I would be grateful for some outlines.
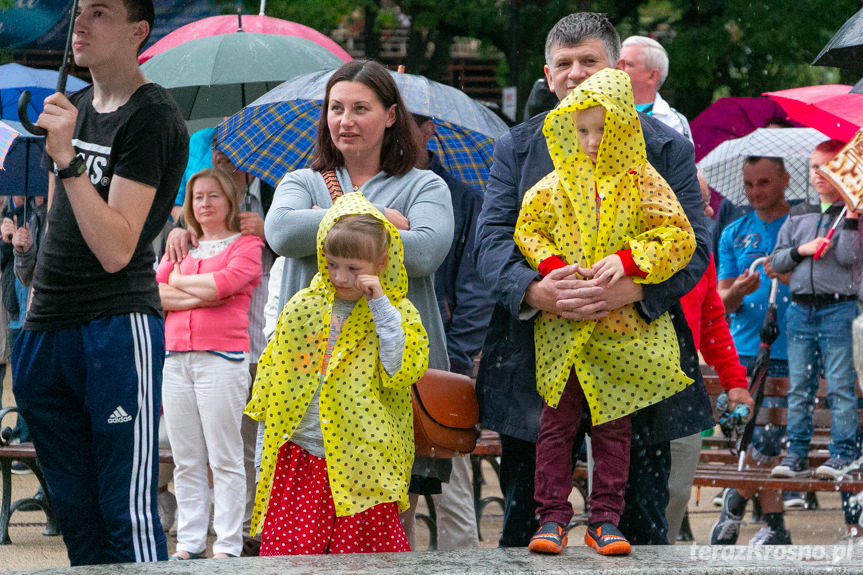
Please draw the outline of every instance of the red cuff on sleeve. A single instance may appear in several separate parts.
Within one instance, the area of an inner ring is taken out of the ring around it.
[[[625,274],[629,276],[646,277],[648,274],[640,269],[635,262],[632,256],[631,250],[621,250],[615,253],[621,258]]]
[[[559,256],[555,255],[547,258],[541,262],[538,267],[539,273],[544,277],[546,276],[554,270],[564,267],[568,264]]]

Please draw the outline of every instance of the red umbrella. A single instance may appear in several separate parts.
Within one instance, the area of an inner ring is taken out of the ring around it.
[[[831,138],[835,138],[847,142],[851,140],[856,132],[863,126],[863,94],[849,92],[852,86],[844,85],[825,85],[790,89],[763,94],[778,102],[791,118],[806,126],[814,128]]]
[[[238,15],[223,15],[210,17],[195,21],[179,28],[168,34],[154,44],[139,56],[139,63],[142,64],[157,54],[193,39],[236,32],[239,28]],[[243,31],[301,37],[314,42],[325,48],[344,61],[351,61],[351,56],[334,41],[325,35],[309,27],[293,22],[263,15],[243,15],[240,20]]]

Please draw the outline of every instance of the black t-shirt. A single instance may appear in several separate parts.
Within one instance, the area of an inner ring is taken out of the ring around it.
[[[128,102],[113,112],[100,114],[92,106],[93,88],[89,87],[72,95],[71,100],[79,111],[73,142],[77,154],[84,158],[90,180],[102,198],[107,201],[111,180],[115,175],[156,188],[156,193],[133,256],[126,267],[115,273],[106,272],[83,238],[61,179],[57,177],[45,236],[41,244],[33,280],[33,298],[24,328],[32,330],[63,329],[88,322],[96,318],[137,312],[154,315],[161,313],[160,297],[154,275],[154,254],[151,244],[163,226],[171,210],[188,157],[188,134],[180,113],[168,93],[157,84],[144,84],[132,95]],[[53,163],[46,156],[43,162],[48,169],[53,169]]]

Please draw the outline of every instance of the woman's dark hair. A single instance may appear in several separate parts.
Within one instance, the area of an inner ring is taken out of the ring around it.
[[[371,60],[353,60],[342,65],[331,77],[327,84],[317,132],[316,148],[312,165],[312,170],[323,171],[344,166],[344,158],[333,142],[327,120],[331,89],[335,84],[345,81],[359,82],[373,91],[385,110],[395,105],[395,122],[385,130],[381,152],[381,169],[389,175],[404,175],[414,167],[418,153],[414,132],[416,127],[402,99],[396,83],[383,65]]]

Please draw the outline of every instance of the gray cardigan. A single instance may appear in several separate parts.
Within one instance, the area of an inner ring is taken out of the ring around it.
[[[381,171],[358,190],[383,213],[384,208],[396,209],[410,221],[410,230],[399,232],[404,248],[404,263],[409,279],[407,296],[417,309],[430,340],[429,367],[448,371],[449,366],[444,329],[435,295],[433,274],[448,254],[453,239],[454,223],[450,192],[443,180],[431,171],[414,169],[404,175],[391,177]],[[319,225],[332,202],[328,189],[320,173],[306,168],[286,174],[276,189],[273,201],[265,221],[265,234],[269,245],[279,254],[286,257],[282,278],[279,309],[298,291],[308,286],[317,271],[316,250],[316,236]],[[417,457],[411,474],[448,480],[451,468],[449,459],[430,459]],[[343,191],[351,193],[353,186],[346,168],[337,168],[336,172]],[[312,209],[313,205],[324,209]]]
[[[429,368],[449,369],[444,332],[435,296],[433,275],[448,253],[453,237],[453,214],[449,191],[442,179],[430,171],[413,169],[404,176],[390,177],[381,171],[358,190],[382,212],[386,208],[396,209],[409,219],[411,230],[400,232],[409,283],[407,297],[418,310],[430,341]],[[298,291],[308,286],[313,276],[317,273],[316,238],[318,227],[332,201],[322,175],[308,168],[286,174],[275,190],[274,199],[265,221],[265,234],[269,245],[279,254],[286,257],[279,304],[280,308]],[[336,172],[343,191],[348,193],[354,188],[346,169],[340,167]],[[313,205],[325,209],[311,209]]]

